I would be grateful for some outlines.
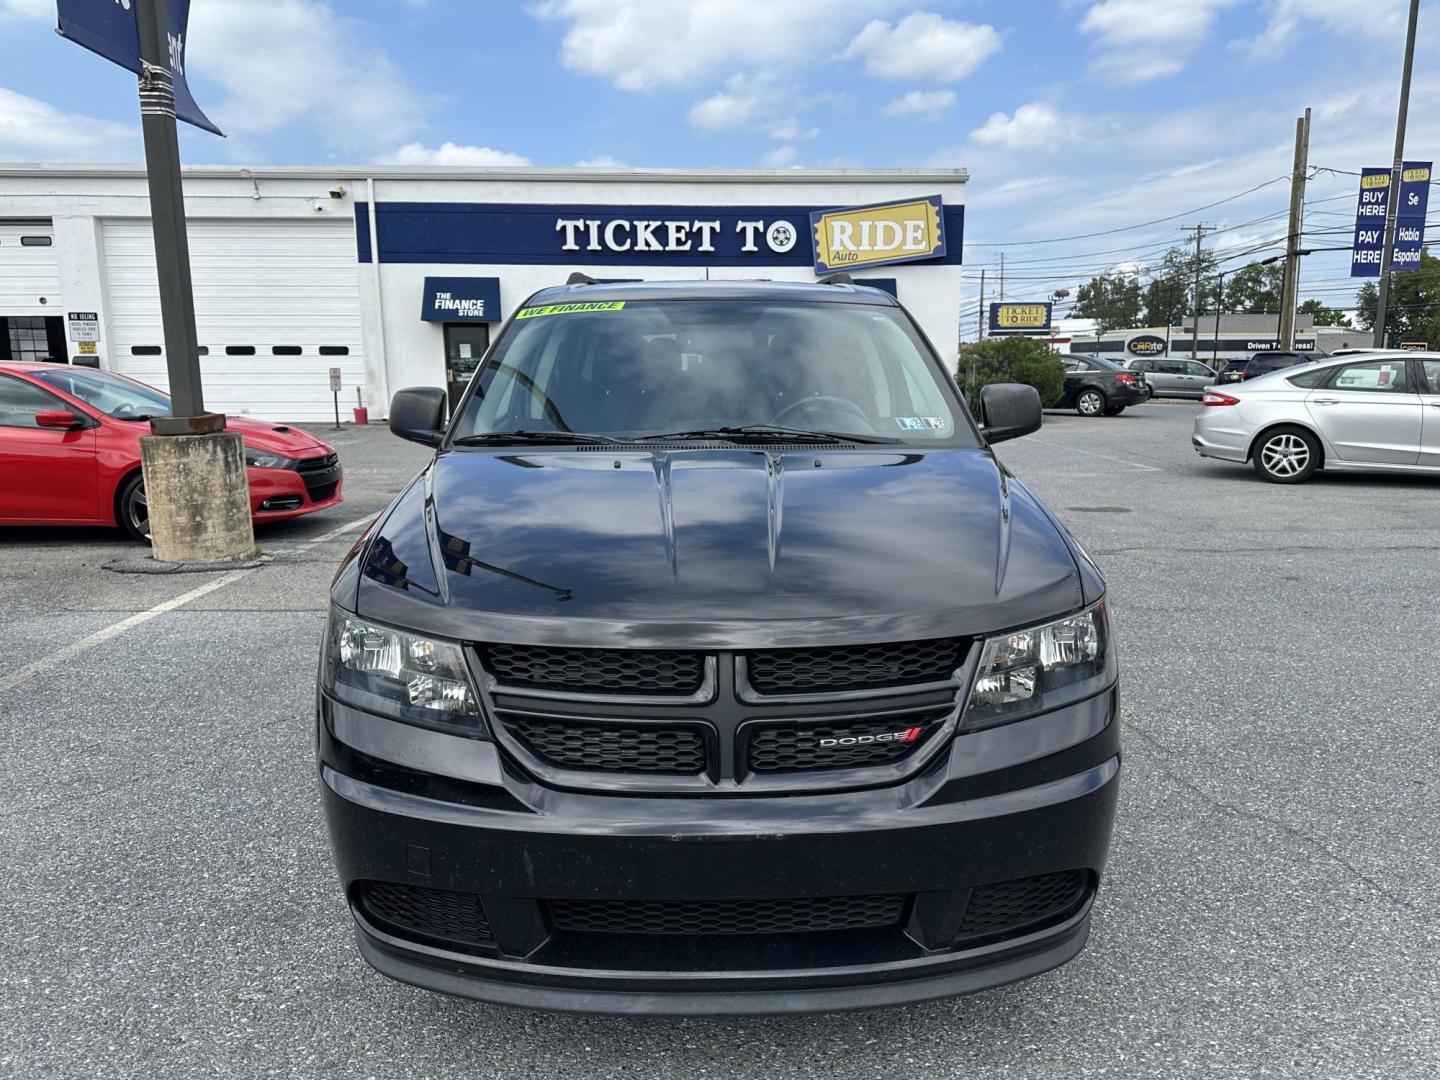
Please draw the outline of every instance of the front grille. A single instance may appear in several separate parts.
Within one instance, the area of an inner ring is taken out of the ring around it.
[[[331,483],[307,488],[310,497],[313,502],[322,502],[332,498],[338,487],[338,482]]]
[[[900,895],[846,897],[742,900],[694,902],[658,902],[627,900],[550,900],[550,915],[557,930],[619,934],[670,935],[769,935],[876,928],[896,925],[903,913],[905,897]]]
[[[706,766],[705,739],[697,726],[602,724],[585,721],[501,713],[501,718],[509,732],[520,740],[540,759],[560,768],[653,774],[694,775],[702,773]]]
[[[942,639],[849,646],[764,650],[746,653],[748,679],[752,688],[762,694],[786,694],[868,689],[948,680],[962,661],[964,645],[962,639]]]
[[[333,453],[325,456],[298,460],[296,470],[303,475],[310,473],[321,472],[332,468],[338,464],[338,455]]]
[[[1069,914],[1083,902],[1088,882],[1088,873],[1083,870],[1071,870],[976,887],[972,893],[956,940],[968,940],[1020,932]]]
[[[488,948],[496,946],[490,926],[478,896],[404,884],[367,880],[359,884],[356,891],[358,903],[365,915],[380,928],[398,931],[404,936],[417,936]]]
[[[915,751],[949,715],[949,709],[933,710],[864,718],[813,719],[757,724],[750,729],[747,751],[748,769],[757,773],[779,773],[878,765],[901,759]]]
[[[493,644],[483,647],[483,661],[490,672],[502,684],[539,690],[630,695],[688,695],[700,690],[704,679],[704,657],[703,653],[654,650],[610,650]]]

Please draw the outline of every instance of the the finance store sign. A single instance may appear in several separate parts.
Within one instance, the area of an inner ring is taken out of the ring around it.
[[[938,195],[852,208],[819,208],[803,206],[567,205],[515,203],[377,203],[377,240],[383,263],[671,265],[712,266],[812,266],[817,275],[908,262],[960,263],[964,221],[964,206],[946,206]],[[361,263],[371,260],[369,228],[356,228]],[[368,205],[356,206],[357,222],[365,222]]]

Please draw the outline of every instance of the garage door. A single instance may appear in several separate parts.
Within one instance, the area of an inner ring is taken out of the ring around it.
[[[53,231],[50,221],[0,219],[0,316],[37,317],[63,315],[58,265],[53,244]]]
[[[351,222],[190,221],[188,228],[205,404],[211,410],[278,420],[319,421],[334,416],[327,371],[334,366],[342,370],[341,410],[348,410],[364,376],[355,239]],[[113,220],[102,223],[103,262],[106,283],[110,367],[161,388],[167,384],[152,235],[148,221]]]

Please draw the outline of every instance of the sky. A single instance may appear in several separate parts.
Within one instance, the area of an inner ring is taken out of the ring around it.
[[[1198,223],[1227,270],[1280,251],[1286,225],[1295,118],[1313,108],[1305,242],[1309,248],[1349,245],[1359,168],[1391,162],[1407,0],[469,0],[193,0],[186,71],[193,95],[227,139],[182,126],[181,157],[186,163],[366,163],[697,168],[968,168],[965,250],[970,302],[982,267],[994,300],[1001,253],[1006,259],[1006,299],[1033,301],[1118,266],[1144,272]],[[0,0],[0,162],[136,162],[142,154],[133,76],[55,35],[54,0]],[[1407,158],[1440,157],[1440,0],[1422,3]],[[1317,252],[1304,261],[1300,293],[1345,308],[1355,295],[1345,252]]]

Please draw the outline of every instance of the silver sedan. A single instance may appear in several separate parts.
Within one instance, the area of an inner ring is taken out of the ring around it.
[[[1373,351],[1294,367],[1240,383],[1208,387],[1192,434],[1192,445],[1201,456],[1242,463],[1249,461],[1263,478],[1274,483],[1297,483],[1308,479],[1317,469],[1355,471],[1440,472],[1440,352]]]

